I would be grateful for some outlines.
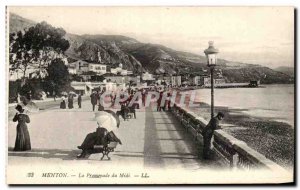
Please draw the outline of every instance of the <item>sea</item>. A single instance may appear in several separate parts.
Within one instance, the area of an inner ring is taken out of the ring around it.
[[[224,106],[235,109],[240,109],[242,113],[247,114],[250,116],[267,118],[271,120],[282,122],[286,123],[294,127],[294,111],[295,107],[294,100],[294,84],[277,84],[275,85],[263,85],[258,88],[227,88],[219,89],[221,88],[214,89],[214,102],[215,106]],[[211,102],[211,89],[197,89],[196,92],[196,102],[204,102],[208,104],[212,103]]]

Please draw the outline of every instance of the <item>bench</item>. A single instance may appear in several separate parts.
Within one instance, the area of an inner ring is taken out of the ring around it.
[[[127,114],[127,119],[131,119],[135,118],[134,115],[134,113],[130,112]]]
[[[101,153],[104,155],[101,158],[102,161],[105,156],[106,156],[108,160],[110,160],[112,159],[108,156],[110,152],[114,152],[114,150],[117,146],[118,142],[111,142],[105,146],[103,145],[94,145],[94,148],[92,152],[90,152],[91,154],[96,153]]]
[[[134,119],[132,118],[136,119],[136,113],[135,108],[131,107],[126,107],[124,111],[123,109],[123,114],[122,111],[117,111],[116,113],[118,117],[121,115],[125,122],[125,120]]]

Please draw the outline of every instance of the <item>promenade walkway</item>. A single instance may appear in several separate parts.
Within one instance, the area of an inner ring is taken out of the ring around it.
[[[111,154],[111,160],[100,160],[102,154],[93,154],[87,159],[77,159],[76,157],[81,151],[77,149],[87,134],[94,131],[97,126],[90,101],[83,101],[82,109],[77,108],[62,110],[55,104],[37,113],[30,115],[31,122],[29,128],[32,150],[23,152],[12,152],[16,135],[16,123],[8,121],[8,164],[6,168],[8,183],[34,184],[36,183],[51,184],[69,183],[74,184],[156,184],[177,184],[190,183],[194,184],[217,183],[259,183],[274,182],[278,183],[291,181],[292,175],[280,172],[266,171],[258,173],[254,171],[241,172],[232,170],[217,159],[204,161],[201,157],[202,147],[200,143],[195,142],[192,136],[186,132],[176,118],[169,112],[157,112],[154,108],[150,108],[137,110],[137,118],[126,121],[121,120],[120,128],[113,131],[121,139],[123,144],[118,146]],[[62,175],[67,177],[44,177],[48,175]],[[35,176],[29,178],[29,174]]]
[[[151,108],[144,109],[137,110],[137,119],[131,119],[128,121],[121,121],[120,128],[115,131],[117,135],[122,141],[123,145],[119,145],[111,155],[112,160],[104,163],[107,166],[131,166],[141,168],[145,168],[174,169],[174,167],[182,169],[195,170],[203,168],[211,169],[222,166],[215,160],[211,161],[203,160],[199,154],[201,154],[201,145],[195,143],[188,133],[187,134],[170,112],[158,112]],[[84,101],[81,109],[76,108],[63,110],[59,109],[58,106],[30,115],[31,121],[29,128],[32,146],[32,150],[24,152],[14,152],[9,150],[8,154],[9,163],[13,165],[18,164],[25,161],[37,163],[47,163],[51,164],[58,163],[64,163],[70,161],[84,163],[84,162],[102,164],[100,160],[101,154],[92,154],[88,160],[77,160],[75,156],[81,152],[77,148],[88,133],[95,131],[97,126],[94,117],[94,112],[91,111],[91,105],[89,101]],[[16,133],[16,124],[9,120],[8,125],[8,148],[13,149]]]

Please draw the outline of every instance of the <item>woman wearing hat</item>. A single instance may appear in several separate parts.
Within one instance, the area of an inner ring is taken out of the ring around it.
[[[31,145],[29,133],[26,122],[27,123],[30,123],[30,119],[28,115],[24,114],[24,110],[21,105],[17,105],[15,109],[20,113],[16,113],[16,114],[13,119],[14,122],[18,121],[17,130],[17,132],[15,144],[14,151],[22,151],[31,150]]]

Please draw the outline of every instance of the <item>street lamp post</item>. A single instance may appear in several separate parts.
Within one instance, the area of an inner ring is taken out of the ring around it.
[[[215,65],[216,67],[217,61],[217,54],[219,53],[218,49],[215,48],[213,44],[213,41],[209,41],[209,47],[205,50],[204,51],[205,54],[207,59],[207,66],[210,67],[211,83],[211,118],[215,117],[214,116],[214,74],[213,76],[214,70]]]

